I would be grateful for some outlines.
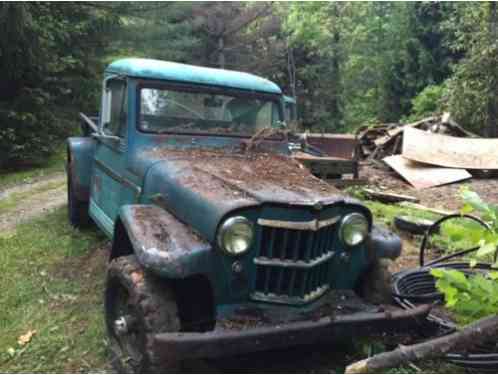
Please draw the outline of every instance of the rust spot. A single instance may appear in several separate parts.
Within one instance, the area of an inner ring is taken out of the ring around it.
[[[176,218],[160,207],[137,206],[133,208],[133,212],[135,227],[135,235],[137,240],[144,249],[154,249],[154,252],[167,253],[178,250],[187,251],[197,247],[204,242],[198,234],[194,232],[192,228],[180,222]]]
[[[94,180],[94,189],[95,193],[99,193],[101,190],[101,177],[99,175],[95,175]]]
[[[166,224],[162,222],[158,210],[152,210],[140,207],[137,207],[134,211],[135,214],[134,217],[140,233],[139,233],[145,240],[145,237],[150,236],[154,237],[162,245],[157,250],[163,250],[168,251],[171,247],[171,239],[169,234],[167,228]]]
[[[134,284],[139,283],[144,280],[143,279],[144,277],[143,272],[137,271],[133,272],[132,272],[130,276]]]

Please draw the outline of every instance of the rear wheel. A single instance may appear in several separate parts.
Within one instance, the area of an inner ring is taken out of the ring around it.
[[[113,365],[120,372],[132,373],[171,372],[177,372],[180,364],[173,358],[158,358],[154,351],[153,335],[162,332],[177,332],[181,329],[177,305],[172,289],[165,283],[153,275],[144,270],[133,255],[115,258],[109,265],[105,296],[105,318],[113,359]]]
[[[71,225],[77,228],[87,226],[90,222],[90,218],[88,213],[89,207],[88,202],[78,200],[74,192],[74,186],[69,168],[69,164],[68,162],[67,183],[67,188],[68,210],[68,217]]]

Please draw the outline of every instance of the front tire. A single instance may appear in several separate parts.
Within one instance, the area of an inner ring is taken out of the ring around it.
[[[180,328],[180,323],[177,304],[173,291],[169,286],[154,275],[144,270],[133,254],[113,259],[109,266],[105,294],[105,317],[109,341],[113,358],[113,365],[119,372],[132,373],[178,372],[179,364],[174,358],[158,358],[154,351],[153,335],[162,332],[178,332]]]

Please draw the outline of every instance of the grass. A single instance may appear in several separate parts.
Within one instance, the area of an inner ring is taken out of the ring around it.
[[[388,226],[392,226],[395,217],[401,215],[424,219],[435,220],[441,217],[441,216],[433,213],[417,209],[390,204],[386,204],[375,201],[364,200],[363,202],[372,212],[375,221],[378,222],[380,221],[384,224]]]
[[[33,166],[21,170],[11,171],[5,171],[0,173],[0,190],[22,183],[29,183],[49,175],[59,172],[64,172],[64,168],[66,155],[65,147],[61,146],[59,150],[55,153],[41,166]]]
[[[485,230],[480,224],[466,218],[455,218],[444,222],[441,226],[440,231],[431,236],[430,241],[431,247],[438,250],[441,254],[450,254],[459,251],[476,247],[484,234]],[[400,206],[393,204],[386,204],[375,201],[364,200],[363,203],[371,210],[374,217],[374,222],[383,224],[396,231],[393,224],[394,218],[401,215],[415,218],[426,219],[435,221],[443,216],[426,211]],[[421,237],[412,239],[418,247]],[[464,259],[470,259],[466,256]]]
[[[66,209],[60,209],[39,219],[18,226],[14,235],[7,238],[0,237],[0,283],[3,287],[0,296],[0,373],[41,372],[72,372],[107,371],[106,351],[104,342],[102,304],[102,293],[105,270],[105,260],[103,246],[105,239],[94,230],[79,231],[68,226],[66,218]],[[30,331],[36,331],[28,344],[20,345],[17,339]]]

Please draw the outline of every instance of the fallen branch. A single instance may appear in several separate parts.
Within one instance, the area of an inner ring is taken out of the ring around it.
[[[418,198],[412,196],[404,195],[393,193],[385,192],[381,192],[370,189],[363,189],[363,191],[368,198],[382,202],[387,203],[394,203],[407,201],[410,202],[415,202],[413,203],[420,202]]]
[[[498,338],[498,315],[494,315],[487,317],[466,326],[457,332],[418,344],[407,346],[401,346],[395,350],[379,354],[369,358],[353,363],[346,368],[345,374],[368,373],[377,372],[384,369],[396,367],[402,364],[423,359],[430,359],[441,358],[446,354],[453,351],[463,351],[492,340]]]

